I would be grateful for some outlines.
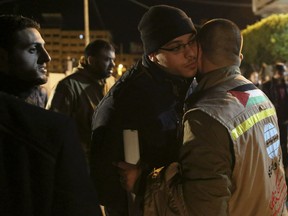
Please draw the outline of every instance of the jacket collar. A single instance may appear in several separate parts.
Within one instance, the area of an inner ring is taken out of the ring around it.
[[[232,75],[237,75],[241,74],[241,72],[239,66],[233,65],[231,66],[229,66],[217,69],[213,71],[208,72],[203,74],[198,74],[197,77],[198,85],[195,90],[196,92],[205,90],[213,87],[223,82],[224,82],[232,77],[235,77]]]
[[[0,84],[0,91],[5,92],[8,94],[10,94],[24,99],[38,86],[32,85],[32,84],[16,78],[8,76],[5,74],[1,73]]]
[[[90,73],[89,68],[84,67],[80,66],[73,68],[72,73],[76,73],[80,74],[90,80],[94,80],[92,81],[99,83],[100,85],[104,85],[106,83],[106,79],[104,78],[100,78],[93,74],[93,72],[91,72]]]
[[[224,67],[216,70],[201,74],[197,74],[197,80],[198,84],[194,90],[193,88],[193,91],[191,95],[187,98],[185,102],[184,109],[186,111],[195,103],[202,97],[206,94],[206,92],[220,84],[230,79],[232,79],[236,76],[240,74],[241,74],[240,69],[238,66],[233,65],[231,66]]]

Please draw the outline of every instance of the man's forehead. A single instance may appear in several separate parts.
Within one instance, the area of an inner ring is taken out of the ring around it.
[[[42,37],[38,30],[34,28],[28,28],[15,32],[14,36],[15,38],[14,42],[17,44],[27,45],[30,44],[44,44],[45,42]]]
[[[98,56],[105,57],[111,57],[112,59],[113,55],[115,58],[115,51],[111,49],[101,49],[100,54],[99,52],[100,55]]]

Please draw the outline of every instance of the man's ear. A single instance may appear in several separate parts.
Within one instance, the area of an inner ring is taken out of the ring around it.
[[[9,65],[8,52],[4,49],[0,47],[0,71],[7,71],[9,67]]]
[[[150,60],[150,61],[154,62],[154,63],[158,61],[156,54],[157,53],[152,53],[148,55],[148,57]]]
[[[240,53],[240,60],[242,61],[244,57],[242,53]]]
[[[95,60],[96,59],[92,56],[88,56],[87,61],[88,66],[89,65],[94,64]]]

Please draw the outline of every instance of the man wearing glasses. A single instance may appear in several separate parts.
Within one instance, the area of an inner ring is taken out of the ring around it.
[[[126,191],[121,187],[121,182],[115,162],[124,161],[123,136],[123,130],[128,129],[137,130],[140,150],[140,159],[137,164],[143,172],[148,173],[154,169],[168,164],[176,160],[179,147],[181,143],[181,137],[180,130],[183,105],[186,93],[197,71],[197,45],[195,40],[196,30],[190,18],[181,9],[165,5],[158,5],[150,8],[143,16],[138,26],[144,48],[144,54],[141,60],[120,78],[98,106],[93,116],[92,127],[93,131],[91,153],[91,174],[99,194],[101,204],[105,206],[106,214],[110,216],[119,215],[128,215]],[[134,211],[133,215],[140,215]],[[136,197],[136,202],[140,202]]]

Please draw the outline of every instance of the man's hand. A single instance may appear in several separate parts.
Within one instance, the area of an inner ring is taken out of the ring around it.
[[[120,181],[124,189],[128,192],[133,192],[134,187],[137,180],[141,174],[142,173],[142,169],[137,165],[135,165],[121,161],[120,162],[113,164],[118,167],[118,171],[120,175]]]

